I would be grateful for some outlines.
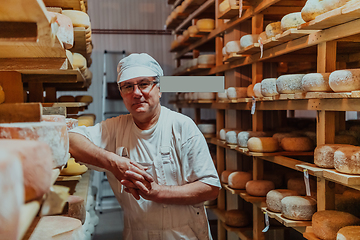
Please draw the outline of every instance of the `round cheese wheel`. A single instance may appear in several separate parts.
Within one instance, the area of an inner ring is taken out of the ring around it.
[[[278,34],[282,33],[281,24],[281,22],[273,22],[269,24],[268,24],[265,29],[265,32],[268,38],[274,37]]]
[[[331,89],[335,92],[345,92],[357,90],[360,90],[360,69],[347,69],[345,70],[338,70],[331,73],[329,77],[329,84]]]
[[[317,209],[317,205],[316,200],[310,197],[294,196],[287,196],[289,197],[284,197],[281,201],[281,208],[282,216],[283,216],[289,219],[296,220],[311,220],[313,215],[316,211]]]
[[[266,180],[251,180],[253,181],[248,181],[246,184],[246,190],[249,195],[260,197],[265,197],[269,191],[270,191],[276,188],[273,182]]]
[[[252,84],[248,86],[247,89],[247,96],[251,98],[251,97],[255,97],[255,95],[253,89],[254,85]]]
[[[78,126],[78,120],[76,119],[70,118],[66,118],[65,120],[67,127],[67,129],[68,131],[73,129]]]
[[[90,26],[90,19],[88,15],[84,12],[76,10],[62,10],[62,14],[70,18],[74,27],[82,27],[89,28]]]
[[[336,239],[337,232],[342,228],[346,226],[355,225],[360,225],[360,219],[356,217],[349,213],[331,210],[322,210],[324,211],[319,211],[314,214],[312,218],[312,226],[313,232],[318,238],[323,239]]]
[[[73,47],[74,41],[74,33],[72,19],[69,17],[63,14],[52,12],[48,12],[48,14],[51,18],[55,17],[56,18],[56,22],[59,26],[56,35],[58,37],[59,41],[61,41],[66,49],[70,49]]]
[[[306,195],[306,187],[305,185],[304,178],[290,178],[287,183],[287,188],[290,190],[296,191],[298,194],[303,196]],[[310,185],[310,190],[312,193],[312,197],[315,190],[316,192],[317,185],[315,181],[311,179],[309,179]]]
[[[245,48],[254,44],[255,43],[257,43],[259,36],[258,34],[247,34],[249,35],[245,35],[240,38],[240,46],[241,48]]]
[[[314,144],[312,140],[307,137],[284,137],[281,141],[281,146],[285,151],[296,152],[301,152],[312,151],[314,148]]]
[[[240,46],[240,42],[238,41],[229,41],[225,46],[227,55],[228,54],[232,53],[236,53],[240,51],[241,50]]]
[[[73,53],[73,66],[75,70],[77,68],[81,70],[82,69],[86,67],[87,65],[86,59],[81,54],[77,53]]]
[[[67,216],[70,217],[75,218],[81,221],[82,225],[83,224],[85,223],[86,211],[85,207],[84,200],[82,197],[73,195],[70,195],[67,201],[69,205],[68,209],[68,213]]]
[[[336,170],[343,173],[354,174],[360,174],[360,147],[354,146],[348,146],[350,147],[345,147],[339,148],[335,151],[334,156],[334,166]]]
[[[299,134],[293,133],[274,133],[272,137],[276,139],[278,142],[280,147],[282,139],[286,137],[299,137]]]
[[[347,226],[342,228],[337,232],[337,236],[336,240],[360,240],[360,226]]]
[[[182,5],[178,5],[180,6],[178,6],[173,10],[178,14],[183,13],[184,10]]]
[[[209,55],[201,55],[197,58],[198,60],[198,64],[211,64],[209,65],[215,64],[216,58],[215,60],[215,55],[211,54],[207,54]]]
[[[351,145],[335,144],[325,144],[323,145],[319,145],[319,146],[315,148],[314,155],[314,162],[317,166],[325,168],[334,168],[334,155],[335,151],[342,147],[349,146]]]
[[[259,34],[258,38],[258,42],[263,43],[267,38],[268,40],[267,34],[266,36],[266,32],[263,32]]]
[[[217,93],[211,92],[200,92],[198,93],[197,94],[197,99],[202,100],[214,100],[216,95],[215,94]]]
[[[249,151],[254,152],[275,152],[279,149],[279,145],[277,140],[271,137],[252,137],[248,140],[247,144]]]
[[[229,210],[225,212],[225,224],[226,224],[233,227],[243,227],[248,225],[249,223],[249,218],[244,211],[240,210],[232,209],[234,210]]]
[[[227,56],[226,47],[225,45],[222,49],[222,53],[223,57]]]
[[[336,135],[335,138],[335,143],[338,144],[345,144],[354,145],[358,145],[358,141],[357,141],[356,137],[352,136],[353,135],[343,134],[339,134],[341,135]]]
[[[186,31],[182,31],[184,32],[182,33],[185,39],[188,35],[189,37],[189,31],[188,30],[184,30]]]
[[[266,78],[261,81],[261,94],[265,97],[270,97],[275,96],[279,94],[277,90],[276,82],[276,78]]]
[[[230,8],[230,4],[228,0],[225,0],[219,4],[219,10],[221,13],[224,12]]]
[[[215,20],[213,19],[199,19],[196,23],[197,28],[201,31],[201,30],[205,30],[205,31],[209,30],[213,30],[215,27]]]
[[[64,96],[60,96],[57,100],[59,102],[75,102],[75,98],[74,96],[66,95],[62,95]]]
[[[198,124],[198,127],[200,131],[204,134],[211,134],[215,133],[215,124],[209,124],[203,123],[205,124]]]
[[[245,131],[244,131],[240,132],[239,131],[238,138],[238,144],[239,146],[244,148],[248,147],[248,140],[253,137],[262,137],[266,136],[266,133],[264,132]]]
[[[227,132],[236,130],[237,129],[225,128],[223,130],[222,128],[219,132],[219,135],[220,139],[226,141],[226,134]]]
[[[349,0],[308,0],[305,5],[301,11],[301,14],[304,21],[308,22],[315,19],[318,16],[326,12],[342,6],[346,4]]]
[[[230,6],[235,7],[233,6],[238,6],[239,4],[240,3],[236,0],[229,0]]]
[[[306,22],[302,19],[301,12],[295,12],[285,15],[281,20],[281,30],[284,31],[285,31],[292,28],[296,28],[300,25]]]
[[[42,121],[53,122],[58,122],[65,123],[65,118],[66,120],[65,116],[59,115],[42,115]]]
[[[78,95],[80,96],[76,96],[75,99],[76,102],[80,102],[91,103],[93,102],[93,97],[89,95]]]
[[[332,91],[329,84],[329,79],[330,73],[309,73],[311,74],[306,74],[302,79],[302,87],[305,91],[310,92],[330,92]]]
[[[239,98],[246,98],[247,96],[247,87],[229,87],[227,90],[227,95],[228,99],[235,100],[237,100]]]
[[[231,173],[235,172],[235,170],[224,170],[221,174],[221,182],[227,184],[228,182],[228,178]]]
[[[236,189],[245,189],[246,183],[251,180],[252,180],[252,174],[248,172],[236,171],[234,172],[232,172],[228,177],[228,183],[229,187]]]
[[[219,100],[228,100],[227,93],[227,89],[224,89],[224,92],[218,92],[217,95]]]
[[[266,198],[267,209],[274,212],[281,212],[281,201],[284,197],[291,196],[298,196],[298,194],[296,191],[285,189],[274,189],[276,190],[272,190],[267,193]]]
[[[228,144],[231,144],[236,145],[237,143],[237,136],[240,131],[236,130],[230,130],[226,132],[226,134],[225,139]]]
[[[188,30],[189,34],[190,35],[194,35],[198,33],[199,31],[198,27],[195,25],[191,25],[193,26],[189,26],[187,30]]]
[[[283,75],[277,78],[276,82],[277,90],[280,94],[290,94],[298,92],[303,92],[302,83],[302,78],[306,75],[304,74],[286,74],[288,75]]]
[[[255,97],[260,98],[265,96],[262,95],[261,88],[261,83],[256,83],[253,88],[253,90]]]

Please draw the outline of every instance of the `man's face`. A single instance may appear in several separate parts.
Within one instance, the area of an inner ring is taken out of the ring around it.
[[[151,83],[155,81],[155,77],[138,77],[120,83],[119,86],[121,89],[120,93],[123,98],[124,104],[128,111],[132,114],[146,113],[150,113],[156,108],[159,103],[159,98],[160,100],[161,94],[159,88],[154,84]],[[130,91],[132,88],[133,87],[133,91]]]

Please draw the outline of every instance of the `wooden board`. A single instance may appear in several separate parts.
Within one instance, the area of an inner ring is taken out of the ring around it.
[[[268,49],[279,45],[283,43],[283,42],[278,40],[274,37],[270,38],[269,38],[264,41],[263,42],[263,47],[264,49]]]
[[[260,46],[260,44],[258,43],[254,43],[254,44],[245,48],[238,53],[238,54],[243,55],[251,55],[255,53],[257,53],[261,51]]]
[[[33,201],[23,205],[20,210],[20,214],[19,233],[19,238],[17,239],[22,239],[34,220],[40,208],[40,204],[39,201]]]
[[[242,193],[246,193],[246,190],[242,189],[234,189],[228,186],[230,185],[227,184],[222,184],[223,187],[228,191],[233,194],[240,195]]]
[[[56,180],[57,181],[77,181],[81,179],[83,177],[80,175],[76,175],[72,176],[58,176]]]
[[[317,32],[317,30],[303,30],[293,29],[289,29],[284,32],[275,36],[275,38],[277,41],[286,42],[302,37],[308,35],[312,33]]]
[[[238,17],[239,15],[239,6],[230,6],[229,8],[219,15],[221,16],[217,17],[220,19],[231,19],[235,17]]]
[[[247,56],[236,53],[231,53],[229,54],[223,58],[223,62],[229,62],[241,59],[242,58],[246,57]]]
[[[0,123],[25,122],[40,122],[42,117],[42,107],[40,103],[15,103],[13,104],[0,104]]]
[[[301,171],[307,170],[311,176],[312,175],[318,177],[323,177],[323,172],[324,168],[317,167],[315,164],[305,163],[307,164],[299,164],[295,167]]]
[[[45,115],[62,115],[66,117],[66,107],[43,107],[43,109],[42,114]]]
[[[238,237],[242,240],[253,240],[252,235],[252,228],[250,227],[240,227],[242,228],[233,227],[226,225],[223,221],[222,226],[228,231],[230,231],[236,233]]]
[[[77,10],[81,11],[81,9],[80,0],[44,0],[45,5],[48,7],[59,7],[65,10]]]
[[[353,175],[341,173],[337,171],[334,169],[324,169],[323,172],[323,177],[329,180],[337,182],[347,186],[355,186],[360,187],[360,175]]]
[[[74,27],[74,44],[70,51],[74,53],[79,53],[82,55],[87,59],[90,57],[86,50],[87,45],[86,38],[86,29],[83,27]]]
[[[281,213],[276,213],[269,210],[265,207],[263,207],[262,210],[266,212],[270,218],[274,218],[275,219],[285,226],[288,227],[292,227],[297,229],[298,230],[300,228],[302,232],[305,232],[306,226],[311,226],[311,221],[301,221],[291,220],[284,217],[283,217]]]
[[[24,91],[23,87],[22,76],[20,73],[12,71],[0,71],[0,86],[2,87],[5,94],[5,102],[3,103],[23,103],[24,101]]]

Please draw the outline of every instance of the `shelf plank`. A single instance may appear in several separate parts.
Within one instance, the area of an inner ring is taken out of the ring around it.
[[[242,193],[246,193],[246,190],[242,189],[234,189],[228,186],[230,185],[227,184],[222,184],[223,187],[228,191],[233,194],[240,195]]]
[[[207,75],[206,71],[211,71],[209,70],[215,66],[216,65],[210,64],[199,64],[197,65],[178,72],[175,70],[174,76],[189,75],[198,73],[202,73],[202,75]]]
[[[221,19],[231,19],[235,17],[238,17],[239,15],[239,8],[241,7],[237,6],[231,6],[222,13],[220,15],[218,18]]]
[[[57,181],[77,181],[81,179],[83,177],[80,175],[76,175],[72,176],[58,176],[56,180]]]
[[[274,37],[270,38],[269,38],[264,41],[263,40],[263,44],[262,42],[264,50],[277,46],[283,43],[283,42],[278,40]]]
[[[302,172],[301,168],[298,167],[298,165],[307,165],[308,163],[298,160],[282,156],[263,156],[265,157],[261,157],[261,159],[278,164],[279,165],[289,168],[299,171],[301,170]],[[312,175],[312,173],[313,172],[309,171],[309,174]]]
[[[295,166],[301,171],[304,171],[305,169],[308,170],[309,174],[317,177],[323,177],[323,170],[325,169],[316,166],[315,164],[305,163],[307,164],[299,164]]]
[[[306,228],[306,226],[311,226],[313,222],[309,221],[303,221],[291,220],[284,217],[283,217],[281,213],[276,213],[269,210],[265,207],[262,207],[261,210],[267,212],[268,216],[275,219],[282,224],[287,227],[297,228],[295,229],[302,232],[300,233],[304,233]]]
[[[28,70],[19,70],[16,72],[20,72],[23,76],[23,82],[32,82],[37,81],[35,82],[52,83],[84,83],[85,81],[84,77],[83,76],[79,70],[69,70],[47,69],[30,69]]]
[[[282,42],[287,42],[301,37],[309,35],[309,34],[317,32],[319,30],[303,30],[293,29],[289,29],[284,32],[275,36],[275,40]]]
[[[334,169],[324,169],[323,172],[323,177],[329,180],[337,182],[347,186],[352,186],[358,188],[360,188],[360,175],[353,175],[341,173],[337,171]]]
[[[24,122],[39,122],[41,121],[42,113],[42,107],[40,103],[3,103],[5,104],[0,104],[0,123]]]
[[[41,104],[45,107],[65,107],[69,108],[80,107],[85,107],[89,105],[89,103],[81,102],[58,102],[56,103],[43,103]]]
[[[80,0],[44,0],[45,5],[48,7],[59,7],[65,10],[77,10],[81,11],[81,9]]]
[[[19,239],[22,239],[34,220],[40,208],[40,204],[39,201],[33,201],[23,205],[20,210],[19,237]]]
[[[322,240],[319,238],[313,233],[312,226],[308,226],[307,228],[306,226],[306,230],[303,234],[303,237],[309,240]]]
[[[251,55],[255,53],[257,53],[261,51],[260,46],[260,44],[258,43],[254,43],[254,44],[243,49],[242,51],[238,52],[238,54],[243,55]]]
[[[229,54],[223,58],[223,62],[229,62],[233,61],[246,57],[246,56],[241,54],[235,53],[231,53]]]

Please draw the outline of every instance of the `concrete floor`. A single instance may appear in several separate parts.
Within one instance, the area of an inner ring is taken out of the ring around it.
[[[95,232],[93,237],[92,240],[121,240],[124,238],[122,237],[123,231],[123,213],[122,209],[115,209],[113,210],[103,210],[102,214],[101,215],[98,211],[97,214],[99,217],[99,223],[95,228]]]

